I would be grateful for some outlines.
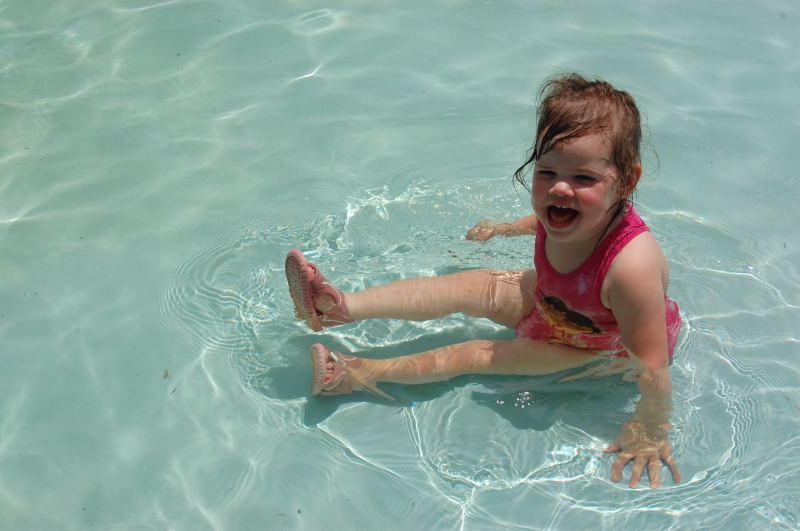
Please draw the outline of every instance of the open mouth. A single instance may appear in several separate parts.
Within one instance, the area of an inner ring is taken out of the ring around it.
[[[552,205],[547,208],[547,213],[548,223],[554,228],[564,228],[572,224],[579,215],[579,211],[569,208]]]

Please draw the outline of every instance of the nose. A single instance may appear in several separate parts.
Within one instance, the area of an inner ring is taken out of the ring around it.
[[[566,181],[562,179],[557,179],[552,185],[549,192],[552,195],[558,197],[568,197],[572,196],[573,192],[572,188]]]

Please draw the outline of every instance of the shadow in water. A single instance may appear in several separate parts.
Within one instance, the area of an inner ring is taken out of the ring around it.
[[[442,382],[414,385],[379,383],[380,389],[397,399],[393,401],[365,392],[336,396],[311,396],[311,365],[308,353],[313,343],[321,342],[331,349],[377,359],[385,359],[424,351],[476,338],[468,327],[451,329],[387,346],[367,348],[363,351],[352,352],[340,337],[311,334],[303,336],[291,336],[280,346],[296,362],[269,368],[261,376],[256,386],[261,392],[275,398],[290,400],[307,397],[303,423],[310,427],[325,420],[341,406],[353,402],[372,402],[391,407],[408,407],[438,398],[456,388],[469,385],[481,386],[471,395],[475,403],[493,410],[519,429],[547,430],[559,419],[574,427],[588,431],[600,437],[613,438],[624,419],[623,411],[636,391],[635,385],[623,381],[620,375],[558,383],[561,378],[586,370],[581,368],[544,376],[505,376],[465,375]],[[479,335],[485,339],[500,340],[513,338],[513,330],[489,331],[484,328]]]
[[[545,376],[522,379],[516,382],[502,381],[496,377],[484,386],[496,387],[496,391],[472,392],[472,398],[478,404],[493,410],[519,429],[548,430],[557,420],[598,437],[611,440],[617,435],[620,425],[627,419],[625,409],[637,391],[635,384],[623,381],[622,376],[616,375],[595,379],[586,379],[560,383],[559,379],[582,370],[578,369]]]

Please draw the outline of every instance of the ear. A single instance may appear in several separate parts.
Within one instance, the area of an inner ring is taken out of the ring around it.
[[[642,172],[642,167],[640,163],[636,163],[633,169],[633,173],[631,182],[625,188],[622,192],[623,192],[623,197],[628,197],[632,194],[639,182]]]

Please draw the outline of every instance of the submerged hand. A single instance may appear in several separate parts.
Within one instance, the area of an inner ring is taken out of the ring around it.
[[[482,220],[467,232],[466,239],[484,243],[498,234],[505,234],[510,231],[508,230],[508,223],[499,223],[489,220]]]
[[[672,456],[672,448],[668,436],[669,424],[647,424],[635,421],[630,421],[625,423],[616,439],[604,452],[620,452],[611,469],[611,480],[617,482],[621,480],[623,470],[629,461],[633,461],[631,474],[630,487],[634,488],[638,486],[645,466],[647,466],[651,489],[660,487],[660,476],[662,465],[662,461],[668,465],[671,471],[674,482],[681,482],[681,476]]]

